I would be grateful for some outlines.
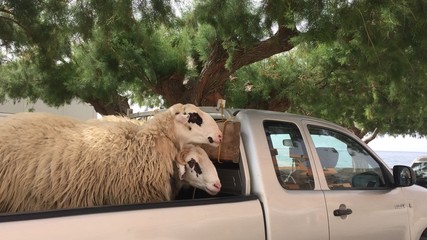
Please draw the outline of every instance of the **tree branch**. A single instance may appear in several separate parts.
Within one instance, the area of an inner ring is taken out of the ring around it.
[[[367,144],[376,138],[379,132],[378,128],[375,128],[374,132],[368,137],[363,141]]]
[[[23,25],[17,20],[14,18],[14,14],[10,11],[5,9],[0,9],[0,12],[6,13],[7,14],[13,17],[3,16],[0,15],[0,19],[4,19],[4,20],[12,22],[18,26],[22,29],[23,29],[27,36],[31,39],[32,39],[32,33]]]
[[[243,47],[237,48],[232,57],[232,62],[229,69],[226,68],[226,60],[230,57],[219,41],[214,43],[212,52],[204,66],[200,74],[200,77],[194,89],[193,102],[197,105],[203,105],[204,101],[203,100],[208,96],[222,91],[223,88],[230,75],[242,67],[270,57],[278,53],[288,51],[294,47],[290,42],[290,39],[298,34],[298,30],[287,28],[281,25],[275,35],[268,39],[259,42],[250,47],[243,48]]]
[[[291,50],[294,46],[290,42],[291,38],[298,35],[298,31],[296,29],[292,29],[281,26],[278,30],[275,35],[268,39],[261,41],[250,48],[239,49],[233,57],[232,72],[237,70],[242,67],[270,57],[278,53],[285,52]]]

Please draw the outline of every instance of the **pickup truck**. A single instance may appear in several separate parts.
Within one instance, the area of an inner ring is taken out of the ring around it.
[[[30,239],[34,240],[59,239],[228,239],[328,239],[333,240],[352,239],[427,240],[427,189],[416,185],[414,171],[408,166],[395,166],[391,170],[366,144],[343,127],[316,118],[268,111],[244,109],[220,109],[209,107],[202,109],[218,120],[224,119],[224,142],[216,155],[211,157],[216,167],[222,183],[222,191],[213,197],[201,191],[190,189],[183,191],[177,199],[169,202],[73,209],[0,215],[0,238],[5,240]],[[238,142],[227,143],[227,139],[232,141],[237,137]],[[227,131],[228,123],[234,127]],[[223,150],[232,152],[222,154]]]

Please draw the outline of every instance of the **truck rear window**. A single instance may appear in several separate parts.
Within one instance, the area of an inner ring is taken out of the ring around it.
[[[307,151],[300,132],[296,125],[291,123],[275,121],[264,121],[264,127],[268,142],[273,163],[275,167],[277,177],[283,188],[290,190],[310,190],[314,189],[314,181],[310,162],[308,156]]]

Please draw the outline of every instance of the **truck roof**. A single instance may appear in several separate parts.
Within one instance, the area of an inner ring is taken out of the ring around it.
[[[229,108],[225,108],[222,110],[216,107],[199,107],[204,111],[212,115],[215,119],[219,119],[223,118],[225,119],[242,114],[240,115],[245,115],[248,117],[258,119],[267,119],[272,120],[276,119],[292,121],[297,122],[304,121],[314,121],[319,124],[324,125],[347,132],[353,134],[349,130],[339,125],[329,121],[322,119],[310,116],[296,114],[285,112],[281,112],[266,110],[253,109]]]

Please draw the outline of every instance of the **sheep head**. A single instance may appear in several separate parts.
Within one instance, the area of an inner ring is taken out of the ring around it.
[[[215,195],[221,190],[221,185],[216,169],[214,165],[204,150],[200,147],[189,144],[184,147],[179,154],[176,159],[176,164],[178,168],[179,174],[179,178],[186,183],[194,187],[201,189],[205,191],[211,195]]]
[[[199,144],[209,144],[217,147],[222,140],[222,133],[214,119],[208,114],[204,112],[194,105],[190,104],[176,104],[169,108],[175,119],[175,133],[177,138],[180,142],[180,146],[190,143]]]

